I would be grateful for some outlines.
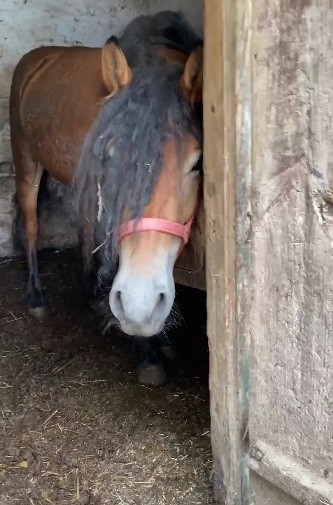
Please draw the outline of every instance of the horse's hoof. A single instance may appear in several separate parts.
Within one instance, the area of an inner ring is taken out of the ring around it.
[[[47,314],[47,311],[45,306],[41,306],[41,307],[32,307],[28,309],[29,314],[34,318],[38,320],[42,320],[46,318]]]
[[[144,364],[139,367],[138,372],[138,382],[143,385],[150,386],[158,387],[162,386],[166,383],[167,379],[167,375],[164,368],[162,364]]]
[[[175,349],[170,345],[165,345],[160,348],[160,349],[163,354],[168,361],[174,361],[177,359],[177,355]]]

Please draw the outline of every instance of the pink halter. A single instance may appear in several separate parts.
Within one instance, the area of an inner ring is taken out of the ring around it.
[[[187,243],[189,239],[192,225],[194,220],[194,214],[184,225],[160,218],[143,218],[139,220],[131,220],[119,226],[119,235],[118,240],[119,242],[127,236],[137,232],[144,232],[151,231],[160,232],[182,238],[182,245],[180,249],[179,254]]]

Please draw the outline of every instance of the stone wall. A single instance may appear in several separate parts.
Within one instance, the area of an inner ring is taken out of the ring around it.
[[[10,134],[8,118],[8,109],[10,86],[13,69],[21,56],[33,48],[42,45],[85,45],[95,47],[101,46],[112,33],[118,34],[127,23],[138,14],[154,12],[165,9],[182,10],[197,31],[202,34],[202,0],[170,0],[166,3],[160,0],[101,0],[97,2],[92,0],[47,0],[1,0],[0,11],[0,183],[0,256],[8,256],[16,253],[12,239],[13,222],[17,212],[14,200],[15,187],[10,145]],[[77,239],[74,224],[68,215],[70,207],[65,203],[68,199],[68,191],[53,181],[49,188],[51,196],[50,202],[42,207],[40,218],[40,247],[48,246],[62,248],[75,244]]]

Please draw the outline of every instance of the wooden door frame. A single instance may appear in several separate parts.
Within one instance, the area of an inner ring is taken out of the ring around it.
[[[213,479],[215,496],[218,503],[229,505],[246,505],[248,501],[248,467],[247,463],[248,443],[247,429],[248,407],[248,373],[247,340],[244,315],[247,302],[247,290],[244,274],[250,263],[249,241],[243,239],[250,231],[247,205],[251,174],[251,127],[250,123],[251,89],[250,34],[251,0],[205,0],[204,87],[204,196],[206,231],[206,257],[207,327],[210,351],[211,428],[213,456]]]

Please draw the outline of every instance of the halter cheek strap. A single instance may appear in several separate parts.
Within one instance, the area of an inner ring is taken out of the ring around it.
[[[175,236],[182,239],[182,245],[180,249],[179,254],[187,243],[189,239],[192,225],[194,220],[194,216],[192,216],[187,223],[183,225],[178,223],[163,219],[157,218],[143,218],[140,220],[132,220],[120,225],[119,230],[118,242],[122,241],[127,236],[139,232],[155,231]]]

